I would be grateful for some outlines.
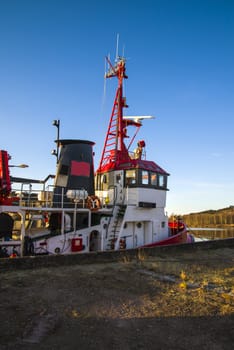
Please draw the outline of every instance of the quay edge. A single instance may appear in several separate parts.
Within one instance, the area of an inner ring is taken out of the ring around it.
[[[201,251],[215,252],[215,250],[227,248],[232,249],[234,254],[234,238],[227,238],[229,239],[207,241],[188,244],[180,244],[176,245],[160,246],[149,248],[139,248],[126,250],[98,252],[85,253],[81,254],[63,255],[54,255],[34,256],[11,258],[0,258],[0,272],[10,271],[11,270],[30,269],[48,267],[58,267],[79,264],[81,265],[86,264],[92,264],[128,261],[140,260],[141,256],[145,259],[154,257],[167,258],[169,257],[174,258],[178,257],[182,254],[187,254],[192,256],[192,258],[196,260],[196,256],[192,254]]]

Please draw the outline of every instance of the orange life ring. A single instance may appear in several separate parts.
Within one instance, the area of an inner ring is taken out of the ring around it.
[[[87,201],[87,206],[91,211],[95,211],[101,208],[101,202],[98,196],[92,195],[90,196],[88,196]]]

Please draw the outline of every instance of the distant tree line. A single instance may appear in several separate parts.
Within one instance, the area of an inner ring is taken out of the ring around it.
[[[209,227],[230,226],[234,226],[234,206],[230,206],[230,207],[217,210],[210,210],[202,212],[186,214],[187,215],[180,215],[180,216],[188,226],[193,227]],[[177,215],[173,215],[169,218],[171,219]]]

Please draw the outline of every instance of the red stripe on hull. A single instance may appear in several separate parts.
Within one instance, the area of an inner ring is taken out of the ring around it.
[[[175,235],[169,237],[163,240],[156,242],[152,243],[142,246],[141,247],[141,248],[148,247],[152,247],[166,245],[177,244],[188,243],[188,239],[187,230],[185,230]]]

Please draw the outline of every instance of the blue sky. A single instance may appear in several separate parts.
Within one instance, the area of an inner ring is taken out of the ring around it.
[[[234,204],[234,57],[234,0],[143,0],[96,1],[88,0],[84,2],[68,0],[0,0],[0,116],[1,128],[0,149],[6,149],[12,157],[11,164],[28,163],[30,168],[24,169],[12,168],[11,174],[15,176],[43,178],[55,171],[55,159],[50,152],[55,146],[56,130],[52,125],[53,119],[61,119],[61,138],[89,139],[95,142],[95,165],[99,162],[114,98],[116,79],[108,79],[104,96],[104,82],[105,56],[109,54],[114,60],[116,48],[116,38],[119,33],[119,52],[127,57],[127,73],[129,77],[125,84],[125,91],[129,108],[124,114],[131,115],[155,115],[155,120],[146,120],[139,134],[139,139],[145,139],[148,159],[153,160],[170,173],[166,212],[180,214],[225,207]]]

